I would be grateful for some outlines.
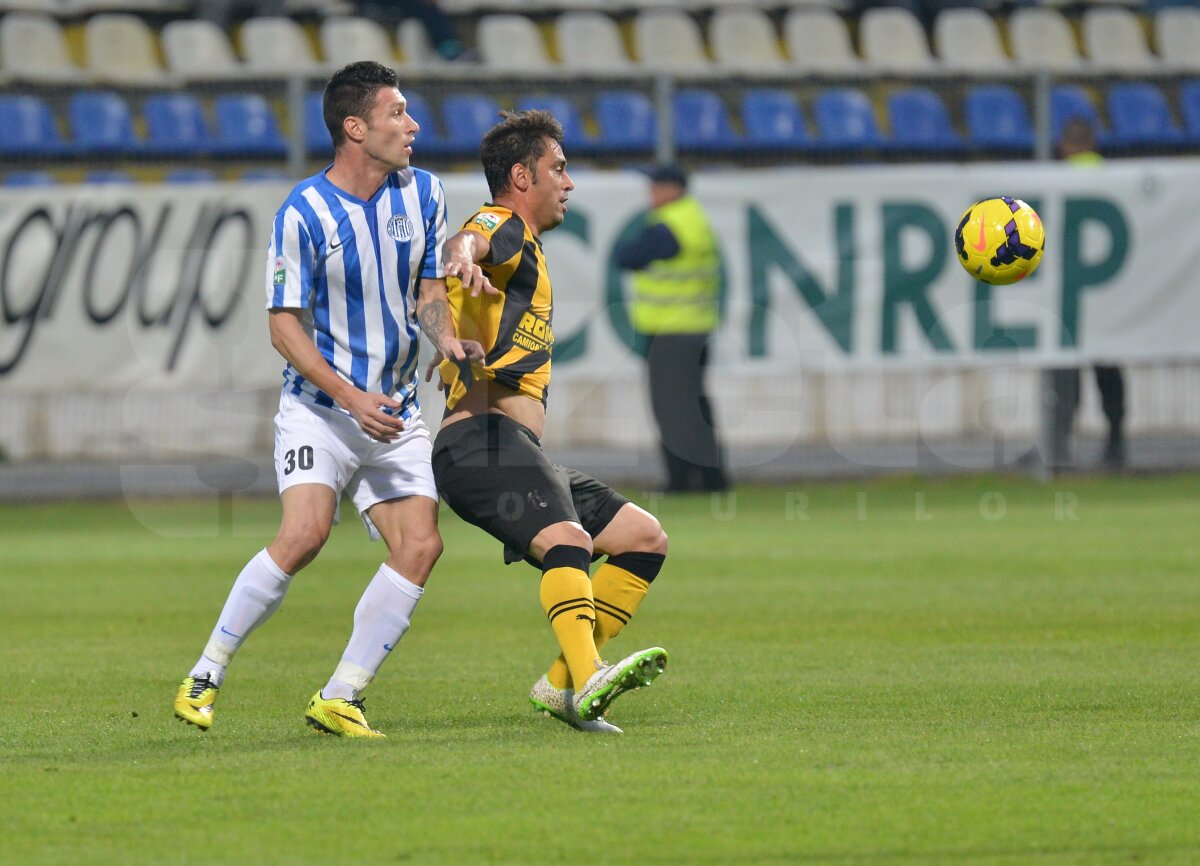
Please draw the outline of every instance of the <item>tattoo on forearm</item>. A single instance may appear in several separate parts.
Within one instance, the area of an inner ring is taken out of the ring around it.
[[[451,319],[449,305],[445,300],[437,299],[424,305],[416,312],[422,330],[435,346],[440,346],[445,332],[450,328]]]

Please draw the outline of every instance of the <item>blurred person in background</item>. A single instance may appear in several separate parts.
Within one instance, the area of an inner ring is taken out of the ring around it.
[[[616,250],[617,263],[624,269],[634,271],[631,320],[647,361],[650,397],[666,471],[665,492],[723,491],[729,486],[710,401],[703,387],[710,340],[720,321],[720,257],[716,236],[699,202],[688,193],[688,175],[677,165],[661,165],[650,171],[650,207],[643,230]]]

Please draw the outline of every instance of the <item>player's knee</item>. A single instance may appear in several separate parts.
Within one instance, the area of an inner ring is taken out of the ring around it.
[[[531,550],[538,559],[542,558],[548,550],[560,545],[581,548],[587,551],[590,556],[594,550],[591,536],[577,524],[567,522],[563,522],[544,528],[534,539],[530,546]]]
[[[431,570],[444,551],[444,544],[439,533],[435,529],[433,532],[422,536],[406,540],[405,545],[408,549],[404,552],[410,556],[420,564],[426,573]]]
[[[650,553],[665,556],[668,551],[668,537],[657,518],[647,512],[638,510],[636,514],[637,519],[629,526],[620,546],[620,552],[635,552]]]
[[[303,568],[314,560],[328,539],[330,528],[318,521],[304,521],[281,529],[274,546],[278,554],[272,553],[272,557],[286,573],[293,574]]]

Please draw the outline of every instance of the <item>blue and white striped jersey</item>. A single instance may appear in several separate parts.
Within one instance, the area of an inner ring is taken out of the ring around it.
[[[407,419],[417,404],[416,381],[419,329],[415,314],[418,280],[445,277],[441,253],[447,226],[444,192],[440,179],[424,170],[409,168],[393,173],[369,201],[360,200],[331,184],[324,171],[297,184],[276,215],[269,250],[266,292],[268,309],[303,308],[305,326],[325,360],[340,375],[363,391],[385,393],[403,404],[404,409],[391,412]],[[289,362],[284,371],[284,387],[300,399],[342,411],[330,397],[298,373]]]

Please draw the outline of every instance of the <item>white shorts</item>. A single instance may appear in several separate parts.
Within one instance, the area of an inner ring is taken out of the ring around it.
[[[275,418],[275,462],[279,493],[294,485],[312,483],[323,484],[333,489],[340,502],[333,521],[338,522],[341,494],[345,490],[359,512],[372,539],[379,539],[379,534],[365,512],[377,502],[418,495],[438,500],[431,464],[432,437],[418,409],[404,422],[404,429],[395,440],[384,444],[368,436],[351,416],[340,411],[305,402],[285,391],[281,393],[279,411]]]

